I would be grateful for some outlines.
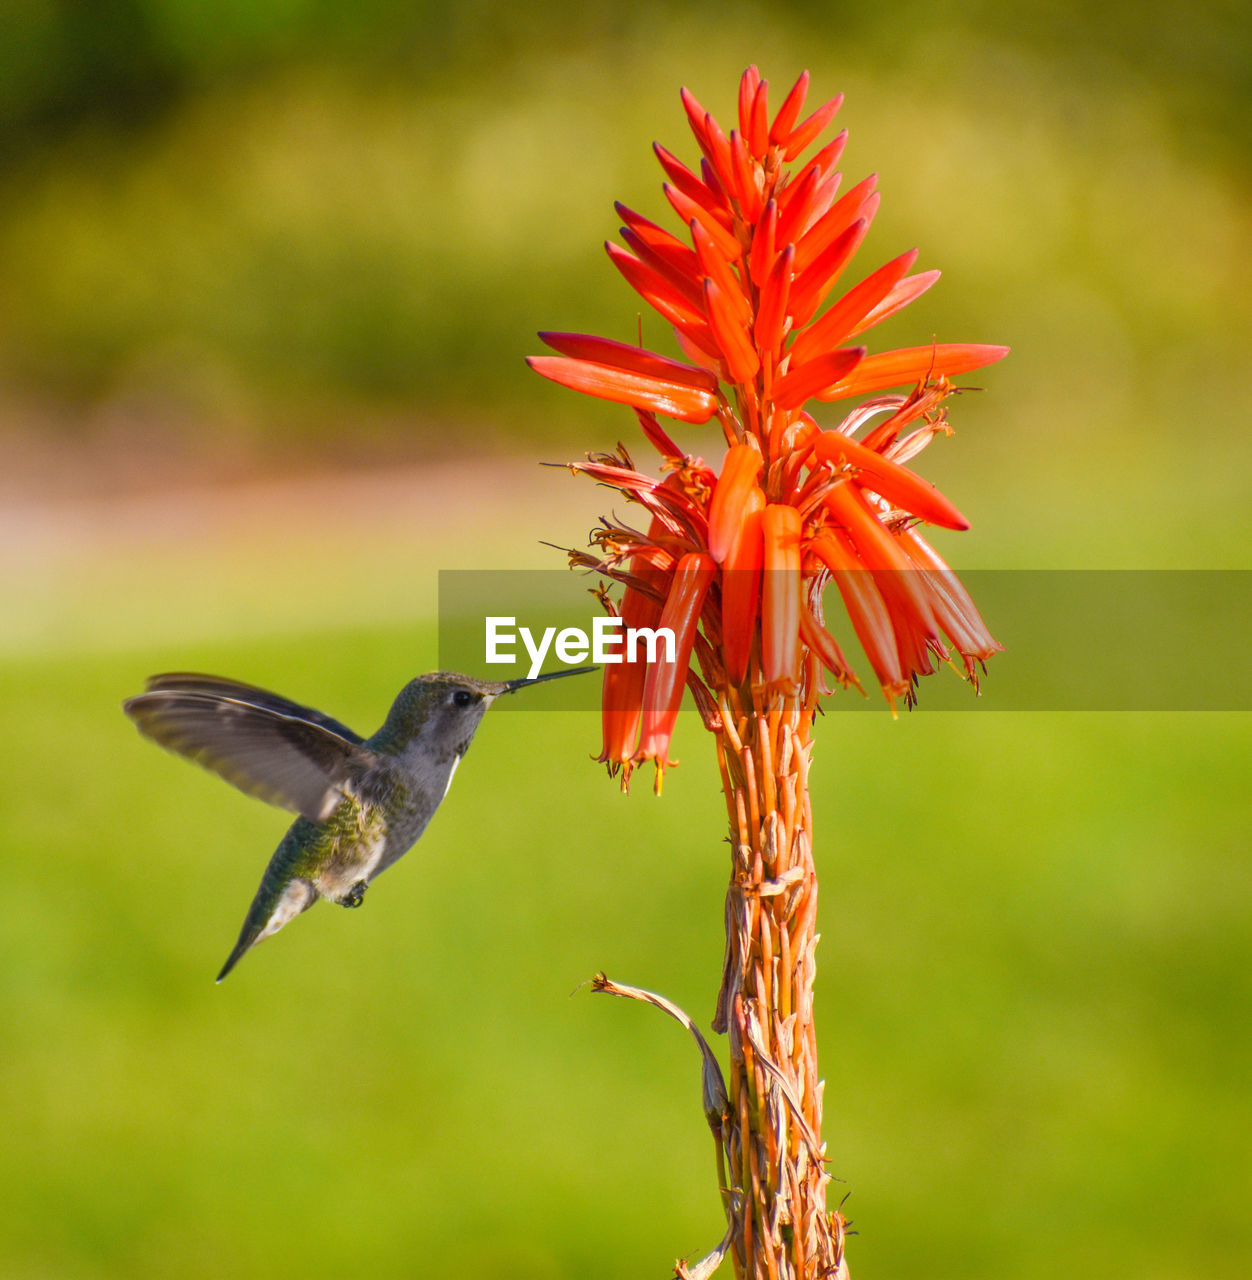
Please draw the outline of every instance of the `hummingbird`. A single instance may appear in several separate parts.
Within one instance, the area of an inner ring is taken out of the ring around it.
[[[173,672],[150,677],[144,692],[123,702],[123,709],[143,735],[215,772],[245,793],[299,814],[268,863],[235,945],[216,979],[220,984],[247,951],[323,898],[349,908],[361,906],[368,884],[416,844],[451,786],[452,778],[486,712],[497,697],[548,680],[595,671],[596,667],[580,667],[505,681],[490,681],[452,672],[434,672],[413,679],[399,692],[381,728],[367,739],[323,713],[251,685],[211,675]]]

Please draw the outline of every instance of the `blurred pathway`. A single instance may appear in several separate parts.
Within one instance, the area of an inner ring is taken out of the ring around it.
[[[0,505],[0,654],[127,647],[221,637],[430,618],[434,612],[439,568],[561,569],[564,559],[540,540],[581,546],[594,519],[596,496],[591,486],[558,469],[542,467],[532,458],[453,463],[205,484],[184,480],[115,495],[93,491],[49,494],[6,487]]]

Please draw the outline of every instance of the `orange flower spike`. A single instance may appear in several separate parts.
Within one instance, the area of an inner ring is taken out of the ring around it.
[[[540,356],[527,358],[528,365],[536,372],[564,386],[600,398],[697,424],[707,422],[717,412],[718,398],[716,394],[689,384],[637,373],[627,369],[574,358]]]
[[[784,160],[789,162],[801,154],[832,120],[842,105],[844,99],[842,93],[833,98],[815,111],[793,131],[785,145]]]
[[[804,70],[784,100],[769,130],[769,144],[780,147],[785,144],[792,132],[804,104],[810,80],[809,72]]]
[[[759,305],[753,331],[755,345],[760,353],[777,358],[786,331],[787,309],[790,292],[792,265],[794,258],[794,245],[788,244],[784,252],[777,257],[774,266],[761,289]]]
[[[759,485],[754,484],[747,492],[731,546],[722,565],[722,635],[723,661],[731,681],[740,685],[747,675],[753,639],[755,635],[761,586],[763,555],[762,515],[766,504],[765,495]]]
[[[850,465],[856,471],[856,482],[877,493],[895,506],[930,523],[961,531],[969,529],[971,524],[939,490],[912,471],[888,459],[856,440],[837,431],[821,432],[811,443],[815,453],[822,460],[836,466]]]
[[[674,661],[660,660],[649,666],[643,697],[642,729],[638,757],[642,759],[655,758],[664,763],[681,703],[691,652],[704,599],[716,571],[712,559],[700,553],[689,553],[679,560],[659,622],[659,628],[672,630],[674,637]]]
[[[795,680],[798,671],[800,594],[801,584],[801,517],[794,507],[778,504],[767,504],[762,515],[763,558],[762,657],[763,676],[767,683],[791,685]]]
[[[829,531],[822,531],[811,540],[809,547],[826,565],[839,592],[858,639],[888,700],[905,695],[910,687],[901,663],[890,615],[870,572],[843,540]]]
[[[865,347],[838,348],[805,364],[793,365],[773,386],[774,403],[781,409],[796,409],[821,389],[847,376],[866,355]]]
[[[738,444],[729,448],[709,504],[708,515],[708,551],[716,563],[723,564],[736,538],[750,491],[757,487],[762,463],[761,453],[754,444]]]
[[[718,390],[718,380],[705,369],[665,357],[636,346],[597,336],[549,331],[541,331],[538,335],[544,343],[565,356],[617,367],[646,376],[684,384],[714,393]]]
[[[777,203],[772,199],[765,204],[753,231],[752,243],[748,255],[748,264],[750,280],[759,288],[763,286],[773,266],[776,253]]]
[[[834,400],[938,377],[947,377],[973,370],[1002,359],[1010,350],[1006,345],[942,343],[929,346],[899,349],[868,356],[846,379],[818,394],[820,400]]]
[[[726,362],[732,382],[742,385],[751,383],[760,367],[759,356],[751,344],[733,303],[728,300],[711,278],[705,278],[704,287],[708,320]]]

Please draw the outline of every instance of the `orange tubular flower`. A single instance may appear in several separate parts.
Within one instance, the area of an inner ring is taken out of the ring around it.
[[[762,596],[762,663],[764,680],[769,684],[780,684],[794,689],[797,679],[800,616],[801,520],[799,511],[790,505],[770,504],[765,507],[761,520],[762,528],[764,581]]]
[[[649,666],[643,696],[641,741],[639,751],[639,759],[655,759],[663,766],[667,761],[668,747],[677,718],[689,662],[704,599],[715,574],[715,567],[709,556],[690,552],[679,561],[674,571],[673,582],[659,621],[659,629],[673,634],[674,654],[672,661],[660,653],[657,661]]]
[[[931,288],[938,271],[913,272],[918,250],[899,254],[840,293],[838,283],[870,230],[880,199],[874,175],[842,191],[838,165],[846,132],[802,159],[839,110],[838,96],[803,116],[809,75],[802,75],[770,119],[767,83],[750,67],[739,84],[737,121],[728,133],[686,89],[680,97],[696,144],[695,164],[656,144],[665,197],[679,222],[672,231],[619,204],[622,244],[605,246],[619,273],[673,330],[682,359],[589,334],[543,333],[555,355],[531,357],[530,366],[545,377],[586,394],[634,406],[669,475],[664,485],[625,456],[596,456],[575,467],[644,505],[653,519],[648,539],[665,547],[669,569],[648,568],[649,585],[690,636],[675,667],[607,676],[604,758],[612,769],[652,758],[663,768],[684,682],[690,678],[708,724],[724,690],[754,687],[811,695],[813,675],[827,669],[841,684],[856,681],[821,619],[822,586],[832,581],[886,697],[914,699],[917,679],[956,651],[970,677],[998,647],[955,575],[913,527],[918,521],[960,531],[970,523],[948,499],[906,465],[937,433],[949,434],[944,403],[955,377],[1002,359],[1007,347],[946,342],[875,353],[849,343]],[[661,416],[696,425],[716,420],[729,448],[719,476],[675,446],[656,421]],[[601,558],[578,557],[620,581],[639,576],[638,532],[608,522],[596,536]],[[838,420],[819,425],[804,409],[808,403],[860,399]],[[637,608],[632,587],[620,610]]]

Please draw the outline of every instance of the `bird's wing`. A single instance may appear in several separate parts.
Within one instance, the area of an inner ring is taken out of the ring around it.
[[[125,701],[122,708],[144,734],[166,748],[202,764],[245,792],[316,821],[327,818],[342,800],[346,785],[360,777],[375,760],[359,735],[328,716],[252,686],[216,677],[186,673],[173,673],[151,677],[144,693]]]

